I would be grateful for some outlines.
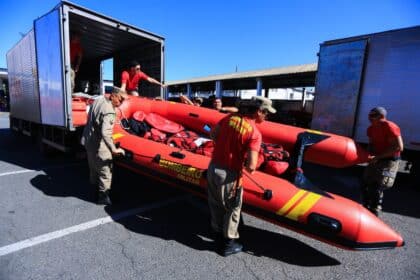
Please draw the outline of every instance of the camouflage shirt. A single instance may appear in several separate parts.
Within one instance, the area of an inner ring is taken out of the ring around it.
[[[110,100],[103,95],[95,100],[91,107],[89,111],[88,120],[87,124],[84,129],[82,139],[82,144],[88,149],[95,149],[99,150],[108,149],[111,153],[116,151],[117,148],[115,146],[112,137],[113,129],[116,115],[115,110]]]

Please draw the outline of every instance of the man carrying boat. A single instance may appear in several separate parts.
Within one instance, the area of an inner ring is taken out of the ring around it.
[[[113,155],[124,155],[124,150],[115,146],[112,136],[115,119],[115,108],[120,106],[124,99],[125,93],[116,87],[113,92],[109,97],[105,96],[101,96],[95,100],[90,109],[88,116],[88,121],[83,131],[82,142],[86,149],[90,173],[90,183],[98,188],[98,204],[110,205],[111,201],[109,197],[109,192],[111,187],[113,162],[112,164]]]
[[[371,110],[368,115],[371,126],[367,129],[367,134],[369,138],[369,150],[372,154],[369,158],[369,163],[365,170],[363,177],[363,205],[373,213],[378,216],[382,208],[383,195],[383,191],[393,186],[398,171],[400,159],[400,155],[403,150],[403,142],[400,129],[396,124],[386,119],[387,112],[385,108],[381,107],[376,107]]]
[[[268,113],[275,113],[276,111],[272,106],[271,100],[263,97],[255,96],[249,101],[245,101],[240,104],[238,114],[231,114],[223,118],[211,132],[211,136],[215,143],[215,148],[209,165],[207,174],[208,186],[208,201],[211,217],[211,226],[216,235],[216,245],[221,254],[225,256],[241,252],[243,247],[237,240],[239,237],[238,228],[242,204],[242,198],[243,190],[241,185],[243,168],[248,172],[252,174],[256,168],[258,156],[262,140],[262,136],[255,124],[264,121]]]

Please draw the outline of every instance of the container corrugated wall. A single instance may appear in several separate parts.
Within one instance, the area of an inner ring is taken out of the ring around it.
[[[40,123],[40,117],[39,94],[37,79],[37,72],[34,33],[31,29],[7,54],[7,61],[10,96],[10,113],[13,117],[37,123]]]

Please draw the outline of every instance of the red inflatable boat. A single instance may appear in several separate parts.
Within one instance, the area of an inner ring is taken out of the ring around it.
[[[244,193],[244,203],[243,208],[245,212],[320,240],[346,249],[378,249],[399,247],[404,244],[402,237],[378,218],[354,201],[301,184],[301,178],[292,182],[257,170],[252,176],[246,174],[243,179]],[[120,122],[115,126],[113,138],[126,151],[128,156],[118,160],[117,164],[134,171],[205,197],[207,185],[205,173],[210,160],[208,156],[191,152],[178,147],[173,147],[164,142],[158,142],[129,133],[123,122],[136,114],[136,118],[143,117],[151,113],[157,114],[186,128],[202,135],[208,134],[208,128],[213,126],[224,116],[214,110],[177,103],[134,97],[129,97],[116,112]],[[342,167],[365,161],[367,155],[351,139],[329,134],[317,143],[308,148],[305,159],[314,162],[336,167]],[[265,122],[259,126],[265,143],[281,143],[290,152],[298,150],[294,145],[305,130],[275,123]],[[320,135],[316,132],[307,135]]]
[[[184,125],[190,129],[202,133],[206,133],[205,129],[206,125],[212,127],[225,115],[214,110],[172,102],[166,102],[156,101],[144,98],[140,98],[138,101],[130,100],[122,107],[125,114],[129,116],[139,110],[146,112],[153,112],[165,117],[173,121]],[[326,133],[321,134],[329,136],[329,138],[314,145],[305,153],[305,161],[311,162],[331,167],[335,167],[339,168],[351,166],[360,163],[367,162],[368,153],[358,145],[350,138],[340,136]],[[297,140],[298,134],[309,130],[296,127],[266,121],[258,126],[263,136],[263,141],[269,143],[280,143],[287,151],[292,152]]]
[[[88,108],[88,104],[94,101],[86,98],[78,97],[73,97],[72,100],[72,115],[73,125],[74,127],[78,127],[86,125],[87,121],[87,114]]]

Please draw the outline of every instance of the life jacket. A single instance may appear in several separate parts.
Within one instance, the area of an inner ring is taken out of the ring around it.
[[[283,174],[288,168],[289,167],[289,163],[285,161],[280,161],[268,160],[264,165],[262,169],[263,172],[270,174],[274,176],[279,176]]]
[[[171,121],[157,114],[153,113],[146,114],[142,111],[137,111],[133,113],[132,118],[128,119],[122,119],[121,122],[122,127],[130,133],[148,139],[158,142],[166,142],[167,138],[167,133],[174,133],[171,131],[177,131],[184,128],[182,126]]]
[[[284,173],[287,169],[289,165],[287,161],[288,161],[289,157],[289,153],[283,149],[282,145],[276,144],[266,143],[262,143],[261,146],[260,152],[258,156],[257,168],[264,172],[275,176],[279,176]]]
[[[166,143],[171,146],[183,149],[190,151],[195,151],[196,147],[197,149],[197,145],[195,142],[199,137],[195,132],[191,131],[184,130],[177,133],[176,133],[168,138]]]
[[[144,138],[154,140],[152,141],[159,142],[166,142],[167,138],[167,134],[157,129],[153,128],[151,128],[144,136]]]
[[[161,132],[168,133],[177,133],[185,129],[184,128],[183,126],[163,117],[158,114],[154,113],[150,113],[146,115],[145,120],[150,126],[161,131]]]
[[[208,157],[212,157],[212,156],[214,149],[214,141],[211,140],[204,143],[196,149],[196,153],[202,155],[204,155]]]
[[[143,122],[146,116],[146,114],[142,111],[138,110],[140,111],[136,111],[133,115],[133,118],[138,121]]]
[[[279,144],[263,143],[261,144],[260,155],[262,152],[265,161],[273,160],[274,161],[283,161],[288,159],[289,157],[289,153],[283,149],[283,147]]]

